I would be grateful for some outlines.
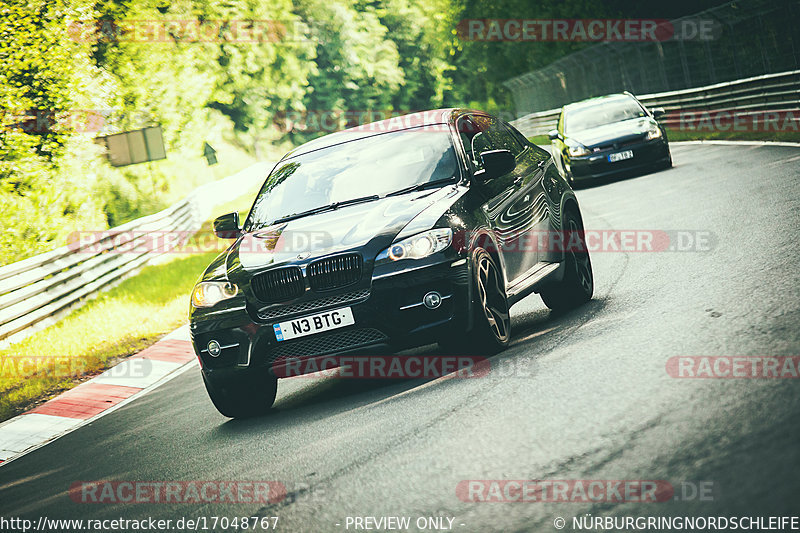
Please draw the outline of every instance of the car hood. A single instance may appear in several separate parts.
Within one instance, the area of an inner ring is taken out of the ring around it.
[[[307,261],[317,257],[344,251],[364,248],[365,259],[369,260],[368,254],[377,253],[391,244],[400,231],[413,220],[428,210],[437,211],[436,206],[452,204],[458,189],[451,185],[437,190],[416,192],[343,207],[335,210],[316,214],[273,225],[242,235],[228,251],[227,264],[229,274],[235,274],[236,270],[255,271],[262,270],[267,267]]]
[[[617,140],[624,140],[644,134],[650,129],[652,125],[657,125],[656,121],[649,117],[641,117],[604,125],[589,129],[577,131],[566,136],[577,141],[588,148]]]

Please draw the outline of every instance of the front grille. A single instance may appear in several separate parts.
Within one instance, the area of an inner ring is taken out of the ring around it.
[[[298,267],[290,267],[265,272],[254,276],[251,281],[251,286],[254,294],[261,301],[266,303],[284,301],[300,296],[305,289],[301,271]]]
[[[349,254],[325,258],[309,264],[306,271],[312,291],[325,291],[347,286],[358,282],[361,278],[363,263],[362,258],[360,254]]]
[[[616,150],[633,145],[641,143],[645,140],[645,134],[641,134],[631,138],[630,137],[625,140],[620,142],[610,143],[606,143],[599,145],[595,148],[595,151]]]
[[[366,300],[370,294],[370,288],[361,290],[300,303],[292,305],[288,305],[263,309],[258,311],[258,317],[263,320],[274,320],[280,318],[301,314],[307,312],[334,306],[357,303]]]
[[[272,352],[273,361],[290,357],[318,356],[355,348],[387,340],[387,336],[373,328],[351,330],[316,336],[306,339],[279,342]]]

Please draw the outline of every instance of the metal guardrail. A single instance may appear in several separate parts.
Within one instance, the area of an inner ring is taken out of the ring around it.
[[[674,127],[679,124],[680,119],[679,112],[696,111],[732,112],[740,114],[768,111],[800,111],[800,70],[783,72],[748,78],[696,88],[637,96],[647,107],[663,107],[667,113],[662,122],[668,127]],[[560,108],[529,114],[510,122],[526,136],[545,135],[550,129],[555,129],[560,111]]]
[[[514,77],[503,84],[511,93],[516,106],[516,116],[555,108],[596,95],[616,93],[628,90],[635,94],[651,94],[662,91],[676,91],[781,72],[800,69],[800,1],[733,0],[723,4],[671,21],[661,29],[665,32],[675,32],[665,40],[635,42],[613,41],[588,45],[555,60],[547,66]]]
[[[102,232],[102,237],[87,243],[75,242],[21,261],[0,267],[0,343],[6,344],[20,340],[32,332],[36,326],[52,323],[80,305],[89,296],[130,274],[153,259],[168,253],[163,247],[140,252],[132,251],[134,241],[145,235],[168,231],[185,237],[198,230],[215,206],[233,200],[263,180],[269,169],[268,163],[258,163],[238,173],[218,181],[201,186],[181,201],[162,211]]]

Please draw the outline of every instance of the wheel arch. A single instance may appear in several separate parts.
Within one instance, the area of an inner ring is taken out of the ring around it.
[[[479,248],[486,250],[492,258],[498,265],[501,269],[503,274],[504,282],[507,283],[506,268],[495,236],[490,231],[483,229],[478,231],[469,246],[469,256],[471,262],[474,251]]]

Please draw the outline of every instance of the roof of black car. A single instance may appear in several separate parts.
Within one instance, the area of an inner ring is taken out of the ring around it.
[[[416,127],[449,124],[463,110],[455,108],[444,108],[432,110],[422,111],[399,116],[394,116],[383,120],[360,125],[323,136],[305,143],[286,154],[283,159],[289,158],[338,144],[393,131],[399,131]]]

